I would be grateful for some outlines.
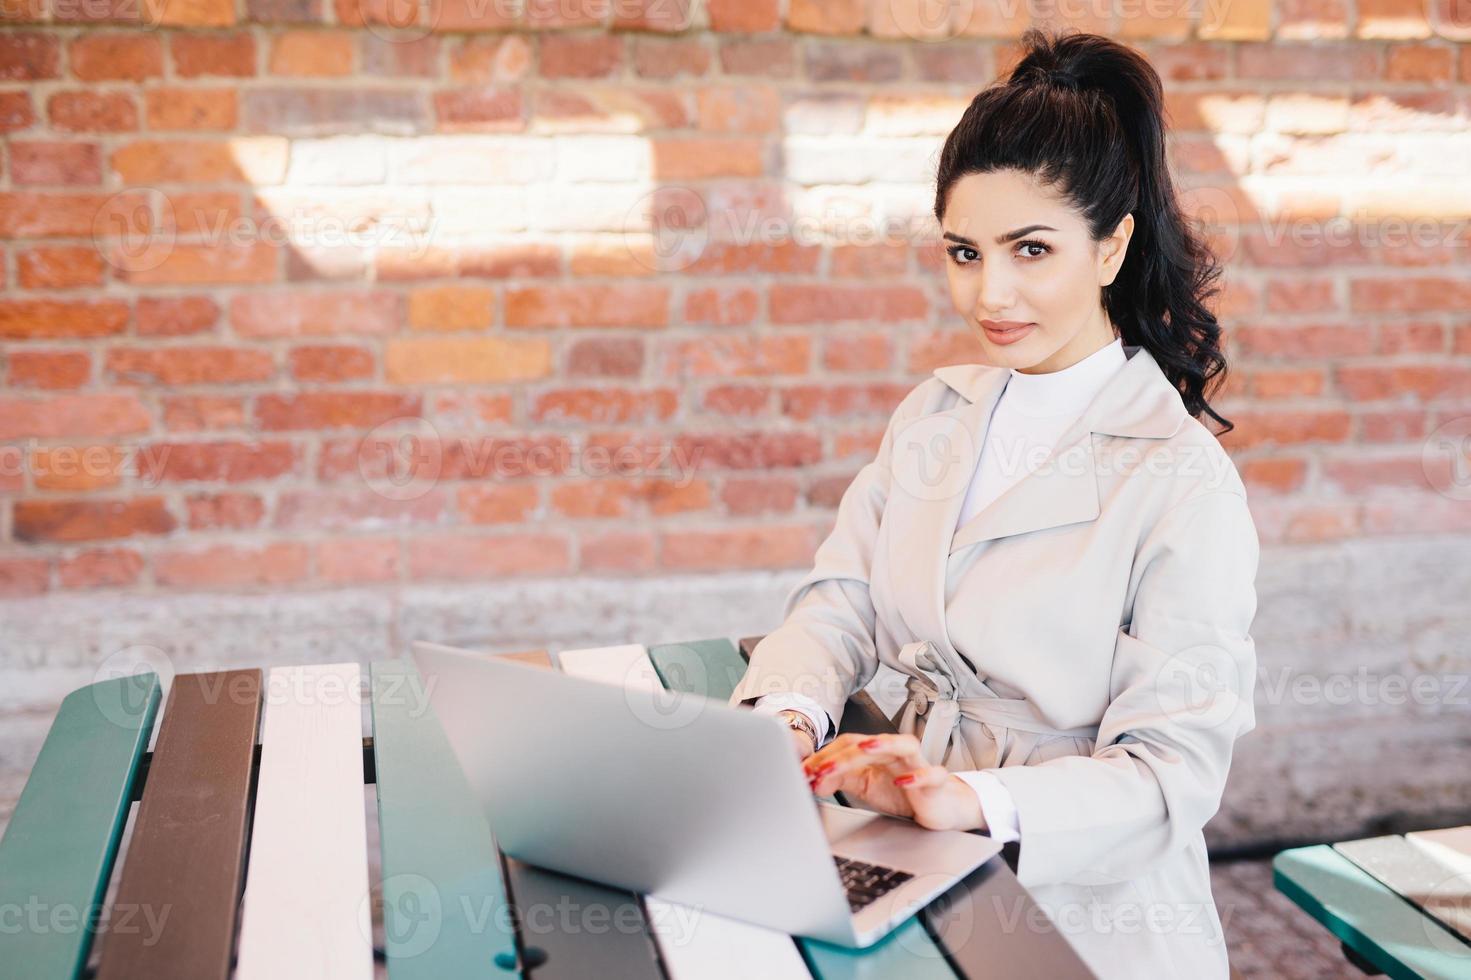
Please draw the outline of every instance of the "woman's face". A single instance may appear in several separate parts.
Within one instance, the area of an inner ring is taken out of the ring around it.
[[[1109,238],[1095,244],[1084,221],[1053,192],[1029,175],[1009,170],[962,176],[951,185],[942,226],[948,283],[953,304],[980,339],[984,363],[1033,373],[1048,373],[1071,365],[1113,341],[1116,335],[1101,301],[1101,288],[1114,280],[1123,260],[1135,220],[1128,214]],[[992,330],[988,321],[1004,326],[1007,320],[1030,325],[1009,333]]]

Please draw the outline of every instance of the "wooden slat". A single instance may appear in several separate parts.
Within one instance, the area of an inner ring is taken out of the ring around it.
[[[360,670],[355,662],[271,669],[268,681],[258,784],[240,937],[236,980],[365,980],[373,975],[362,754]]]
[[[1465,978],[1471,970],[1471,958],[1457,936],[1398,895],[1327,844],[1283,850],[1273,858],[1274,884],[1360,957],[1396,980]]]
[[[670,980],[742,980],[747,977],[804,980],[811,978],[790,935],[664,900],[654,896],[643,896],[649,920],[660,925],[652,930]],[[734,682],[721,667],[737,656],[726,641],[702,641],[697,644],[675,644],[657,648],[657,655],[638,644],[564,652],[558,657],[565,672],[634,689],[657,690],[665,688],[655,664],[683,683],[671,689],[718,697],[727,682],[732,685],[723,695],[727,698]]]
[[[229,977],[243,870],[253,756],[261,710],[262,671],[248,669],[177,675],[172,684],[114,902],[114,914],[131,916],[137,928],[109,931],[102,944],[98,980],[127,980],[134,977],[224,979]],[[155,927],[152,920],[166,912],[166,919]]]
[[[487,975],[487,963],[515,963],[514,930],[501,913],[507,903],[499,856],[486,821],[441,726],[431,711],[417,671],[408,660],[391,660],[371,664],[376,786],[382,859],[382,891],[386,959],[391,980],[434,980]]]
[[[635,894],[534,866],[503,854],[503,860],[525,962],[536,980],[642,980],[662,977],[643,909]],[[522,662],[553,668],[549,654],[514,655]]]
[[[1334,849],[1374,877],[1397,894],[1463,937],[1471,936],[1471,858],[1438,846],[1423,834],[1412,833],[1404,836],[1394,835],[1336,843]],[[1471,971],[1471,945],[1466,945],[1468,971]]]
[[[81,975],[95,934],[85,923],[93,922],[103,900],[127,814],[140,759],[147,746],[161,696],[158,676],[150,671],[102,681],[74,691],[63,700],[0,843],[0,910],[11,910],[20,928],[0,928],[0,974],[37,980],[60,980]],[[24,927],[35,920],[41,927]]]

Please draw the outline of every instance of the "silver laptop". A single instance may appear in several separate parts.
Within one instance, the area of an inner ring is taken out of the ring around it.
[[[620,687],[506,659],[418,641],[411,649],[427,695],[503,852],[528,863],[796,935],[859,948],[872,945],[1001,849],[982,834],[927,830],[909,820],[822,803],[813,796],[782,721],[694,694]]]

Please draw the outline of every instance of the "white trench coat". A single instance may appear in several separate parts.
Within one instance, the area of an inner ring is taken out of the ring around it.
[[[846,698],[872,681],[881,663],[899,672],[904,702],[895,719],[899,731],[917,734],[931,764],[993,771],[1015,800],[1020,830],[1018,878],[1099,977],[1227,978],[1227,956],[1210,882],[1202,827],[1218,808],[1236,739],[1253,728],[1255,578],[1260,545],[1239,474],[1213,434],[1192,416],[1147,349],[1125,345],[1128,359],[1040,465],[956,531],[956,521],[1008,371],[982,364],[941,367],[906,396],[891,417],[875,459],[860,470],[840,501],[835,527],[816,552],[814,566],[786,598],[783,623],[758,644],[731,704],[786,690],[806,693],[840,721]]]

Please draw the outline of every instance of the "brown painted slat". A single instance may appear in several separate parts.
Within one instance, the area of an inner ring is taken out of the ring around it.
[[[118,926],[104,934],[97,980],[228,978],[242,880],[252,762],[261,711],[262,672],[258,669],[176,675],[169,695],[111,915]],[[125,915],[135,928],[122,930]]]

